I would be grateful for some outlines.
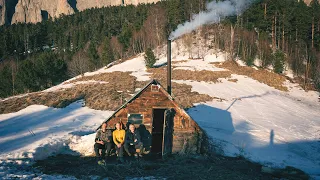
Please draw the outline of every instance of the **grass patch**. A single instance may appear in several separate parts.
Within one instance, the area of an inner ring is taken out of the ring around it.
[[[193,71],[187,70],[177,69],[172,71],[172,79],[177,80],[188,80],[201,82],[201,81],[217,83],[219,78],[230,78],[231,76],[231,72],[227,71],[209,71],[205,70],[199,71]],[[152,78],[154,78],[162,82],[162,85],[166,86],[167,71],[166,67],[163,67],[159,68],[151,68],[147,70],[150,73],[152,73]]]
[[[45,92],[33,93],[23,97],[11,98],[5,101],[0,101],[0,113],[6,113],[15,112],[25,108],[28,106],[36,104],[41,105],[45,105],[51,107],[61,108],[65,107],[74,102],[80,99],[84,99],[87,107],[94,109],[101,110],[114,110],[121,105],[121,97],[123,102],[130,97],[134,92],[136,87],[135,83],[137,78],[129,75],[129,73],[121,73],[121,75],[113,72],[111,76],[104,75],[100,75],[100,77],[109,77],[112,81],[111,83],[103,84],[96,83],[90,84],[79,84],[69,88],[51,92]],[[88,77],[83,77],[87,80],[94,80],[94,78],[98,78],[99,76]]]
[[[238,81],[238,79],[228,79],[229,82],[232,82],[237,83]]]
[[[32,93],[26,96],[11,98],[4,101],[0,101],[0,114],[7,113],[16,112],[29,106],[35,104],[58,108],[63,108],[80,99],[84,99],[87,107],[99,110],[115,110],[127,100],[134,94],[136,89],[144,87],[147,82],[136,81],[136,77],[130,75],[130,72],[115,72],[111,73],[105,73],[92,76],[85,76],[77,79],[69,83],[81,81],[87,81],[92,80],[109,82],[104,84],[96,83],[82,84],[74,85],[73,87],[57,91]],[[173,83],[173,94],[177,101],[182,107],[187,108],[192,107],[194,103],[203,102],[213,100],[210,96],[197,93],[198,92],[191,92],[192,86],[184,84]]]
[[[193,107],[193,104],[196,103],[204,102],[208,101],[212,101],[214,98],[206,94],[199,94],[198,92],[192,91],[192,86],[190,85],[174,83],[173,81],[172,86],[172,92],[176,102],[184,108],[188,108]]]
[[[266,70],[261,70],[263,69],[256,70],[250,67],[243,66],[239,66],[236,62],[230,61],[226,61],[226,62],[218,64],[217,63],[213,64],[218,67],[223,68],[230,70],[233,74],[244,75],[256,80],[267,85],[275,88],[281,91],[288,91],[288,88],[283,85],[286,80],[287,79],[283,76]]]
[[[92,80],[96,81],[111,82],[112,82],[117,79],[118,80],[125,80],[122,78],[130,78],[130,80],[133,80],[134,77],[130,76],[131,72],[121,72],[115,71],[117,72],[103,73],[97,74],[90,76],[82,76],[78,78],[68,82],[67,84],[83,81],[88,81]]]

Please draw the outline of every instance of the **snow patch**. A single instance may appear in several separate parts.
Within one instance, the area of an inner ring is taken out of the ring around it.
[[[93,154],[94,154],[94,142],[96,134],[94,133],[91,134],[83,136],[73,136],[69,145],[70,149],[71,149],[76,152],[80,153],[80,154],[85,156],[89,156]]]

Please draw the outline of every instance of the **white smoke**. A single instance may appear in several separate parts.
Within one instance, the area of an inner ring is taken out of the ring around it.
[[[192,19],[190,22],[186,22],[183,24],[178,25],[177,29],[170,34],[169,39],[173,40],[187,33],[189,33],[201,26],[205,24],[212,24],[220,22],[220,21],[229,16],[238,15],[239,15],[251,4],[252,0],[228,0],[224,1],[220,1],[218,2],[214,1],[207,4],[207,11],[203,11],[198,14],[193,15]]]

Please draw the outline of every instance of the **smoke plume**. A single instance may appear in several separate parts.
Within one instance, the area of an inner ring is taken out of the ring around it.
[[[207,11],[203,11],[198,14],[193,15],[192,19],[190,22],[186,22],[183,24],[178,25],[177,29],[171,33],[169,39],[173,40],[187,33],[189,33],[201,26],[205,24],[212,24],[220,22],[220,21],[229,16],[238,15],[240,15],[252,2],[252,0],[227,0],[225,1],[221,1],[217,2],[215,1],[208,3],[206,7]]]

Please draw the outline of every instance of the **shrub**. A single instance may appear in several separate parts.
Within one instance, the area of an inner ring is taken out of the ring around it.
[[[245,62],[247,66],[253,66],[254,64],[254,58],[252,57],[248,57]]]

